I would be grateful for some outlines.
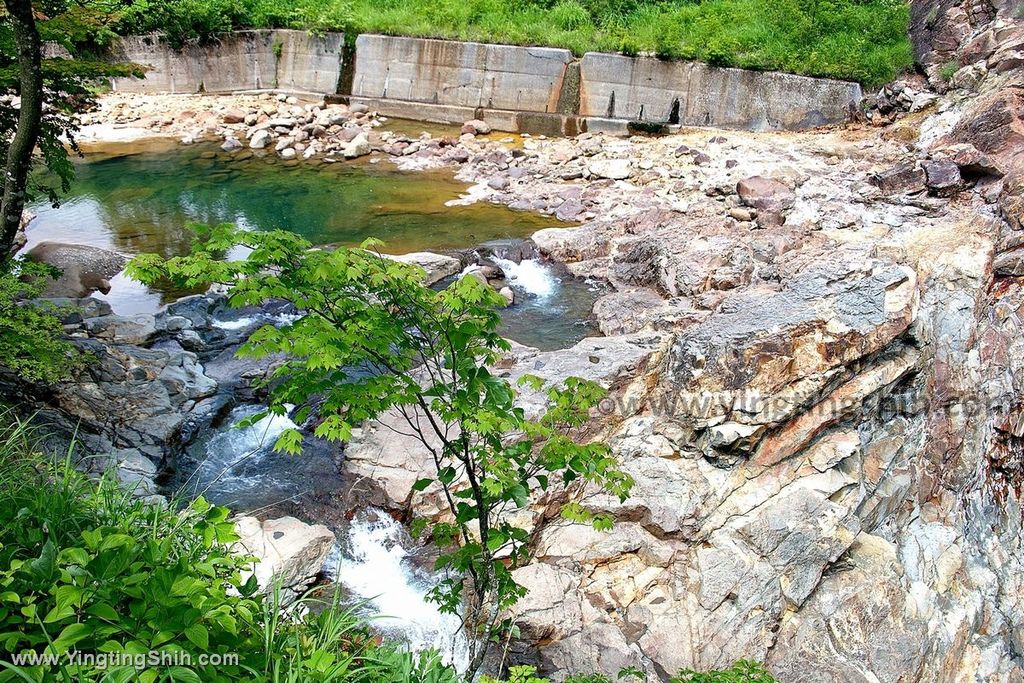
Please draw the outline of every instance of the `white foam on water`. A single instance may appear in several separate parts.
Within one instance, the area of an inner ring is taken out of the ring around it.
[[[238,428],[233,425],[264,407],[245,406],[233,411],[228,419],[227,427],[211,440],[207,450],[212,456],[218,449],[222,457],[233,458],[241,458],[254,451],[271,447],[285,430],[299,428],[287,415],[269,414],[248,427]]]
[[[436,649],[445,662],[464,672],[468,665],[468,643],[457,616],[440,612],[437,605],[427,600],[428,591],[439,581],[438,577],[415,571],[408,559],[408,551],[403,544],[409,540],[402,525],[382,512],[361,515],[352,521],[348,537],[348,552],[344,553],[336,548],[325,567],[325,572],[349,590],[355,597],[366,601],[378,616],[372,622],[374,627],[392,637],[404,640],[413,651]]]
[[[304,316],[299,314],[282,313],[274,316],[260,315],[243,317],[233,320],[223,320],[217,319],[212,322],[212,326],[220,329],[232,331],[246,328],[255,324],[271,324],[278,327],[295,322]]]
[[[262,410],[264,406],[244,405],[233,409],[221,427],[205,443],[205,458],[199,465],[194,476],[198,476],[198,480],[188,483],[187,488],[194,488],[200,493],[215,482],[219,491],[245,491],[259,483],[258,478],[243,473],[246,467],[258,462],[271,453],[277,438],[287,429],[297,428],[296,424],[286,415],[269,414],[250,426],[243,428],[235,427],[236,423]]]
[[[538,298],[545,299],[553,295],[558,289],[559,280],[555,275],[551,267],[535,259],[524,259],[519,263],[506,259],[496,258],[495,263],[500,266],[505,273],[507,279],[512,286]]]
[[[257,323],[260,319],[256,317],[244,317],[234,320],[223,320],[217,319],[212,322],[212,326],[224,330],[237,330],[245,328],[253,324]]]

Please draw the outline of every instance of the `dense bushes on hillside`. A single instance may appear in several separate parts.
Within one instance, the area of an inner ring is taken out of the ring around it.
[[[856,79],[872,86],[888,81],[912,62],[907,33],[909,6],[900,0],[562,0],[137,0],[123,15],[118,30],[130,32],[164,30],[179,40],[201,39],[216,32],[245,27],[288,27],[476,40],[503,43],[567,47],[578,54],[588,51],[652,52],[663,57],[694,59],[720,65]]]

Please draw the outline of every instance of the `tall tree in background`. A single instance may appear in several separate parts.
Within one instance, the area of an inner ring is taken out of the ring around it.
[[[10,258],[13,254],[24,208],[32,159],[41,129],[43,106],[42,43],[35,19],[31,0],[5,0],[5,6],[12,29],[18,67],[18,88],[20,95],[20,105],[15,132],[9,144],[6,157],[3,195],[0,211],[3,224],[0,239],[0,259]]]

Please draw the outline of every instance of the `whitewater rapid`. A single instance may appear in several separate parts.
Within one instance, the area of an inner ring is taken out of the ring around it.
[[[457,616],[440,612],[437,606],[427,599],[428,592],[441,578],[417,569],[412,565],[406,545],[411,542],[402,525],[383,512],[371,509],[360,514],[352,521],[344,548],[337,548],[328,559],[324,572],[346,588],[352,597],[364,601],[374,615],[373,626],[390,637],[404,640],[413,651],[437,650],[445,662],[464,672],[468,665],[468,643]]]

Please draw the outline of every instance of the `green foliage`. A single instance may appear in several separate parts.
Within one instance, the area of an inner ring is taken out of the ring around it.
[[[550,10],[550,18],[554,26],[564,31],[577,31],[585,28],[591,26],[591,16],[587,9],[580,3],[575,0],[561,0]]]
[[[276,595],[262,596],[249,576],[250,559],[229,552],[236,535],[227,510],[199,500],[177,511],[136,501],[109,480],[91,482],[74,470],[68,457],[54,459],[39,452],[33,431],[7,411],[0,414],[0,480],[0,681],[74,681],[84,683],[122,681],[421,683],[456,683],[458,676],[431,651],[416,656],[390,643],[379,644],[365,624],[337,602],[304,597],[298,606],[311,608],[283,613]],[[760,664],[742,661],[723,671],[681,672],[671,683],[776,683]],[[108,667],[97,661],[44,666],[11,663],[13,654],[65,654],[74,650],[110,658]],[[550,683],[531,666],[512,667],[506,683]],[[599,674],[580,674],[567,677],[565,683],[612,683],[613,679]],[[201,655],[238,653],[235,663],[203,664]],[[626,668],[614,681],[644,681],[641,672]],[[149,652],[177,660],[171,665],[153,665]],[[485,675],[480,683],[499,683]]]
[[[157,31],[165,33],[173,45],[209,41],[219,33],[235,29],[254,28],[301,28],[317,32],[334,30],[343,31],[348,30],[351,20],[351,0],[291,0],[285,3],[278,0],[136,0],[119,15],[115,28],[120,34],[145,33]]]
[[[0,681],[233,681],[342,681],[354,683],[455,683],[455,672],[442,666],[434,653],[416,656],[391,645],[377,645],[365,625],[336,601],[318,605],[305,597],[311,616],[301,619],[283,615],[276,597],[257,594],[255,580],[247,577],[251,559],[229,553],[229,544],[237,538],[227,508],[213,507],[200,499],[178,511],[137,501],[106,479],[97,485],[81,477],[66,460],[51,461],[35,452],[30,431],[6,413],[0,436]],[[72,650],[104,656],[115,665],[105,668],[98,662],[61,662],[60,666],[11,665],[15,653],[64,655]],[[174,660],[173,665],[154,665],[148,653]],[[234,655],[239,658],[215,663],[209,655]]]
[[[511,521],[516,510],[526,511],[535,495],[560,504],[564,518],[608,529],[612,521],[604,514],[593,514],[568,495],[586,483],[625,499],[632,484],[603,443],[576,443],[604,390],[594,383],[571,377],[560,387],[544,387],[540,378],[525,376],[519,382],[547,396],[547,411],[532,420],[515,402],[516,392],[507,380],[490,371],[510,346],[498,333],[500,295],[474,278],[463,278],[441,292],[422,286],[423,271],[368,250],[377,245],[368,241],[362,249],[314,250],[309,242],[290,232],[245,232],[224,224],[207,231],[190,256],[166,260],[156,255],[139,256],[129,266],[129,273],[147,283],[163,278],[187,287],[218,282],[229,286],[229,302],[238,307],[280,298],[294,304],[304,316],[280,328],[267,325],[254,333],[238,352],[246,358],[284,357],[268,382],[269,412],[283,416],[290,406],[297,406],[296,423],[315,422],[315,435],[333,441],[347,441],[358,424],[392,410],[433,457],[434,475],[414,483],[413,490],[436,489],[447,505],[450,519],[431,525],[431,537],[441,551],[436,567],[450,572],[431,595],[444,612],[461,612],[465,622],[479,628],[484,642],[494,636],[500,612],[525,594],[510,573],[529,559],[529,530]],[[281,434],[275,448],[296,454],[301,448],[301,434],[295,428]],[[227,262],[218,257],[239,243],[252,251],[247,260]],[[482,661],[482,649],[474,651],[471,669]]]
[[[588,51],[652,52],[661,57],[696,59],[719,65],[853,79],[872,86],[887,82],[913,63],[908,37],[909,3],[901,0],[607,0],[287,0],[139,0],[126,12],[118,30],[136,32],[163,30],[180,40],[207,38],[218,31],[247,27],[286,27],[474,40],[501,43],[565,47],[579,54]]]
[[[11,263],[7,271],[0,270],[0,366],[24,380],[51,383],[63,378],[80,368],[85,360],[66,338],[59,316],[61,312],[56,306],[39,302],[26,302],[39,295],[55,272],[41,264],[18,261]]]
[[[77,153],[75,114],[94,105],[94,85],[98,79],[114,76],[142,75],[143,71],[138,65],[111,62],[98,56],[116,35],[110,27],[114,14],[128,0],[97,0],[86,6],[69,0],[50,0],[41,4],[36,23],[42,40],[60,45],[71,57],[43,59],[42,64],[45,104],[40,137],[38,142],[39,160],[51,173],[33,175],[28,189],[30,196],[45,195],[56,203],[59,193],[68,191],[74,172],[68,153]],[[0,19],[0,97],[0,155],[5,158],[16,127],[18,111],[6,97],[19,94],[18,68],[12,25],[4,14]],[[57,186],[45,182],[43,178],[57,179]]]
[[[685,670],[669,679],[670,683],[777,683],[761,664],[745,660],[740,660],[727,669],[702,672]],[[535,668],[531,666],[510,667],[507,683],[550,683],[549,679],[539,677]],[[567,677],[563,683],[612,683],[612,678],[599,674],[579,674]],[[631,667],[620,671],[616,677],[616,681],[644,681],[645,677],[641,671]],[[500,683],[502,682],[487,676],[482,676],[479,683]]]
[[[777,683],[762,664],[746,660],[739,660],[726,670],[701,672],[686,670],[671,678],[669,683]]]
[[[958,62],[954,60],[950,60],[942,65],[939,72],[940,78],[944,81],[949,81],[956,74],[960,67]]]
[[[120,15],[116,27],[117,33],[145,33],[153,31],[160,31],[166,34],[174,45],[180,45],[192,41],[207,40],[217,33],[228,31],[240,26],[244,19],[238,4],[232,0],[137,0],[129,5]]]

